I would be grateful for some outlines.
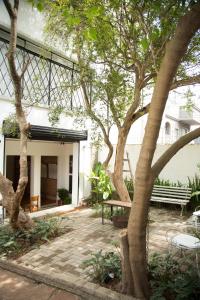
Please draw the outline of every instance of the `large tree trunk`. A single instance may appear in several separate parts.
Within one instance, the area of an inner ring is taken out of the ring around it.
[[[155,150],[163,113],[166,103],[171,85],[176,72],[182,58],[186,52],[191,39],[200,26],[200,5],[195,5],[180,21],[178,25],[173,39],[168,44],[166,48],[166,52],[160,67],[152,98],[147,124],[145,129],[145,133],[136,170],[135,180],[134,201],[134,205],[131,210],[128,226],[129,260],[131,267],[133,277],[134,295],[139,298],[149,299],[150,293],[147,274],[146,241],[146,230],[148,219],[148,213],[150,198],[153,186],[154,176],[151,166]]]
[[[121,201],[130,202],[131,202],[131,200],[126,186],[124,182],[123,174],[124,154],[127,137],[130,127],[130,125],[128,129],[127,127],[126,129],[123,127],[119,129],[118,137],[118,141],[116,149],[115,163],[114,167],[114,171],[112,175],[112,177],[113,183],[117,192],[119,196]]]
[[[22,71],[20,75],[18,74],[15,62],[15,57],[17,38],[17,20],[18,12],[19,0],[15,0],[13,7],[9,0],[3,0],[11,21],[11,29],[9,47],[7,55],[8,62],[11,76],[14,88],[15,96],[15,104],[17,121],[19,126],[20,132],[20,174],[17,189],[15,193],[10,182],[6,180],[0,173],[1,189],[4,204],[8,211],[10,218],[10,223],[13,229],[25,227],[30,227],[32,223],[31,219],[27,216],[25,214],[20,207],[21,201],[28,181],[27,170],[27,143],[28,131],[29,125],[26,120],[25,114],[22,107],[22,81],[23,77],[28,65],[28,63],[24,65]],[[8,188],[6,189],[4,188],[4,184]]]
[[[33,226],[33,222],[30,218],[23,210],[20,206],[20,204],[15,208],[17,201],[16,197],[16,193],[14,191],[12,184],[12,182],[6,178],[0,173],[0,189],[3,199],[3,205],[8,213],[10,218],[10,221],[12,228],[16,229],[20,228],[21,229],[23,228],[28,229]],[[18,211],[16,221],[15,218],[15,214],[17,210],[17,213]]]

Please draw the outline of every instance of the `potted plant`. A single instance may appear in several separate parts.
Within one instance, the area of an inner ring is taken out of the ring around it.
[[[58,195],[60,200],[61,200],[61,205],[66,204],[64,205],[71,204],[71,198],[69,194],[69,191],[66,189],[64,188],[60,188],[56,191],[58,191]]]
[[[124,210],[117,211],[113,217],[112,215],[112,221],[114,226],[120,228],[126,228],[128,224],[129,215],[130,213],[130,209],[128,208]]]

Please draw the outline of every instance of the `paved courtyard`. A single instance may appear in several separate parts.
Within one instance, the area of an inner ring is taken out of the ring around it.
[[[15,262],[18,264],[41,272],[50,273],[69,273],[77,276],[81,279],[82,278],[87,279],[87,272],[81,268],[81,265],[84,260],[89,258],[91,253],[102,249],[105,251],[115,250],[113,243],[119,241],[119,235],[120,229],[115,228],[110,220],[105,220],[105,225],[101,225],[101,218],[96,218],[92,217],[93,211],[90,209],[81,209],[81,210],[68,213],[62,216],[63,218],[63,225],[69,227],[71,231],[57,238],[49,243],[44,244],[21,257]],[[149,227],[149,241],[148,246],[149,252],[154,252],[167,251],[166,233],[169,229],[173,229],[181,231],[185,230],[187,226],[186,221],[188,217],[180,217],[180,210],[170,210],[155,208],[151,208]]]

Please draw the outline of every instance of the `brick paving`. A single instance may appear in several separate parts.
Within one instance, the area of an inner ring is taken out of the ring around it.
[[[92,217],[93,211],[90,209],[81,209],[83,210],[68,213],[63,216],[63,224],[72,229],[71,231],[46,244],[42,245],[38,248],[31,251],[18,259],[16,263],[39,272],[50,273],[69,273],[83,279],[90,280],[87,277],[87,272],[81,266],[82,262],[90,257],[92,252],[95,252],[101,249],[105,251],[113,251],[117,250],[113,243],[119,241],[119,235],[120,229],[115,228],[110,220],[105,220],[105,225],[101,225],[101,218],[96,218]],[[148,246],[149,252],[160,252],[167,251],[168,244],[166,238],[166,232],[170,229],[183,231],[187,228],[186,217],[180,217],[180,211],[155,208],[153,207],[150,212],[149,233],[149,241]]]

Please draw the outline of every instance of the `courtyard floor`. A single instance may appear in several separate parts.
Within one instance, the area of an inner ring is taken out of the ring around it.
[[[105,219],[105,225],[101,225],[101,218],[96,218],[92,217],[93,211],[90,209],[80,209],[82,210],[67,213],[63,215],[63,225],[69,227],[71,231],[63,235],[48,243],[44,244],[21,257],[15,261],[15,263],[42,273],[61,273],[72,274],[80,278],[90,280],[87,276],[86,270],[81,267],[82,262],[90,257],[91,253],[102,249],[105,251],[111,251],[115,250],[114,242],[118,242],[120,230],[114,227],[111,221]],[[164,208],[161,209],[153,207],[150,212],[149,235],[148,252],[166,252],[168,249],[168,244],[166,238],[166,234],[168,230],[177,230],[181,232],[186,230],[188,216],[180,217],[180,210],[168,210]]]

